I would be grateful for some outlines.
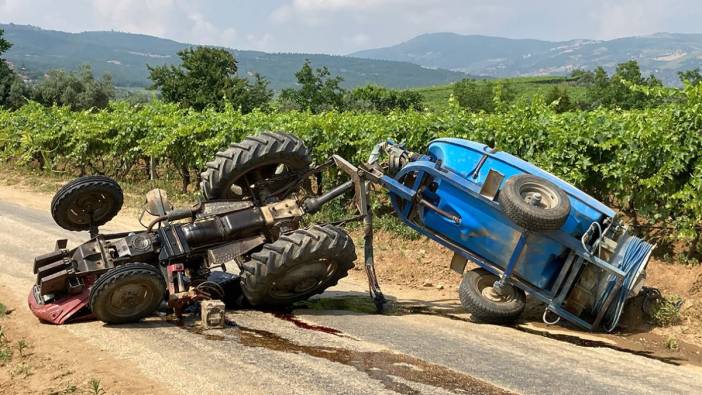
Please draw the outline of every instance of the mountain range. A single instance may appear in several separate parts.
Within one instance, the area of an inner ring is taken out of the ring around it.
[[[677,72],[702,67],[702,34],[659,33],[647,36],[628,37],[610,40],[587,40],[549,41],[530,39],[518,39],[449,33],[433,33],[421,35],[393,46],[360,51],[345,56],[297,53],[269,53],[258,51],[230,49],[238,61],[240,75],[248,76],[258,72],[269,80],[273,89],[278,90],[296,85],[294,74],[306,59],[310,59],[314,66],[327,66],[333,75],[341,75],[347,88],[371,83],[393,88],[404,88],[447,84],[470,76],[495,77],[509,77],[533,75],[564,75],[577,68],[592,69],[600,65],[611,72],[618,64],[635,58],[645,74],[652,73],[669,85],[678,83]],[[5,55],[6,59],[27,78],[37,80],[49,70],[57,68],[76,69],[82,64],[90,64],[97,74],[110,73],[116,85],[126,87],[149,87],[147,65],[178,64],[177,52],[192,45],[147,35],[110,31],[71,33],[43,29],[29,25],[0,24],[6,39],[14,45]]]
[[[446,69],[485,76],[502,77],[533,75],[564,75],[577,68],[590,69],[600,66],[611,72],[620,63],[633,59],[638,61],[643,72],[654,74],[668,84],[678,83],[677,72],[702,66],[702,34],[685,34],[659,33],[647,36],[628,37],[609,40],[592,40],[582,39],[555,42],[531,39],[514,39],[476,35],[461,35],[453,33],[434,33],[421,35],[402,43],[392,46],[355,52],[349,55],[355,57],[410,62],[426,67]]]
[[[148,87],[151,83],[146,65],[178,64],[177,52],[192,45],[152,36],[112,31],[100,31],[75,33],[47,30],[32,26],[11,24],[0,24],[0,29],[5,30],[4,37],[14,45],[4,56],[17,69],[28,78],[34,80],[41,78],[48,70],[59,68],[76,69],[82,64],[90,64],[96,74],[111,73],[115,85],[125,87]],[[465,78],[466,74],[462,72],[427,68],[411,63],[318,54],[290,53],[271,53],[243,50],[231,50],[238,62],[239,74],[244,76],[259,72],[270,81],[270,87],[276,90],[295,85],[295,73],[308,58],[316,68],[325,64],[334,75],[341,75],[344,79],[343,85],[348,88],[372,83],[393,88],[403,88],[444,84]]]

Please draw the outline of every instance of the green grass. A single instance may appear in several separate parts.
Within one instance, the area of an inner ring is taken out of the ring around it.
[[[105,394],[106,392],[102,385],[100,380],[99,379],[91,378],[88,383],[89,391],[90,394],[97,395]]]
[[[671,351],[678,351],[680,350],[680,346],[678,340],[674,337],[669,337],[666,339],[665,346],[666,348]]]
[[[29,348],[29,344],[26,340],[22,339],[18,341],[16,346],[21,357],[27,356],[26,355],[25,351]]]
[[[10,343],[6,337],[2,327],[0,327],[0,366],[3,366],[8,363],[12,360],[13,352],[12,348]]]
[[[20,376],[23,378],[28,378],[26,377],[33,375],[32,370],[30,366],[27,364],[23,363],[14,367],[12,371],[11,372],[11,377],[14,378]]]
[[[505,83],[509,83],[515,90],[517,94],[516,100],[531,100],[534,96],[539,95],[544,96],[554,86],[559,86],[567,88],[572,100],[576,102],[584,100],[586,92],[585,87],[576,85],[566,77],[558,76],[534,76],[532,77],[519,77],[499,80]],[[453,91],[453,84],[447,84],[415,89],[414,90],[420,93],[423,97],[426,107],[432,110],[439,110],[447,106],[449,98]],[[498,80],[484,80],[486,83],[490,81],[494,82]]]
[[[680,323],[682,319],[681,316],[681,308],[683,301],[679,296],[673,295],[669,296],[663,297],[656,302],[650,315],[653,322],[654,323],[659,326],[668,326]]]

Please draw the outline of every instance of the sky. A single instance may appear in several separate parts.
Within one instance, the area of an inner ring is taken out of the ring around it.
[[[448,32],[558,41],[578,38],[605,39],[662,32],[689,33],[702,33],[702,1],[697,0],[369,0],[108,0],[0,0],[0,23],[31,24],[42,28],[74,32],[94,30],[114,30],[153,35],[193,44],[205,44],[273,52],[296,52],[346,54],[359,50],[394,45],[423,33]]]

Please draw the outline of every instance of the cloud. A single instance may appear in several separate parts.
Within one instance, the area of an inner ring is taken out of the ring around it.
[[[274,9],[270,16],[271,21],[281,23],[296,20],[301,20],[311,25],[318,25],[326,23],[334,23],[334,19],[330,17],[336,14],[344,14],[348,16],[350,14],[374,14],[381,13],[388,17],[387,10],[394,10],[399,14],[408,9],[425,9],[436,5],[441,0],[293,0]],[[456,0],[448,0],[448,2],[453,2]]]
[[[351,37],[350,42],[354,45],[360,47],[367,44],[370,40],[369,36],[363,33],[359,33]]]
[[[237,31],[232,27],[221,29],[217,27],[211,22],[201,13],[196,11],[193,11],[187,14],[187,18],[191,23],[189,36],[192,37],[191,42],[198,44],[204,44],[226,46],[231,46],[235,44],[237,36]]]
[[[292,4],[296,10],[312,12],[330,10],[334,11],[351,9],[356,10],[381,7],[393,3],[400,3],[402,0],[294,0]]]
[[[666,22],[670,19],[672,13],[679,12],[676,6],[685,2],[673,1],[664,2],[657,0],[625,0],[617,2],[600,1],[597,13],[599,16],[596,20],[597,30],[595,34],[597,38],[608,39],[619,37],[637,35],[643,35],[664,30],[668,27]]]
[[[125,31],[142,33],[162,36],[170,32],[172,26],[174,21],[178,16],[178,12],[175,6],[175,0],[123,0],[119,1],[109,0],[94,0],[91,4],[96,17],[99,22],[107,27]]]
[[[289,21],[294,15],[294,9],[289,5],[283,5],[273,10],[270,16],[270,19],[275,22],[281,23]]]
[[[621,36],[650,34],[659,31],[686,32],[701,32],[702,6],[698,0],[586,0],[574,1],[552,0],[262,0],[254,1],[184,0],[0,0],[0,23],[32,24],[44,28],[75,32],[89,30],[116,30],[155,35],[193,44],[207,44],[272,51],[324,52],[341,54],[363,49],[396,44],[423,33],[450,31],[458,33],[555,40],[578,38],[608,39]]]
[[[236,43],[237,31],[234,27],[220,27],[214,24],[202,10],[199,3],[181,0],[96,0],[91,3],[95,14],[100,24],[122,31],[136,32],[171,38],[195,44],[204,44],[226,46],[231,46]]]
[[[250,34],[246,35],[247,43],[249,44],[249,48],[262,51],[270,51],[272,50],[271,46],[276,38],[272,34],[268,33],[263,33],[262,35]]]

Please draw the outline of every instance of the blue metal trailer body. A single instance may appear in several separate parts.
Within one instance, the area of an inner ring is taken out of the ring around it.
[[[574,323],[590,330],[603,325],[608,331],[616,327],[624,302],[634,288],[649,258],[652,246],[624,232],[607,254],[602,255],[600,245],[608,225],[614,222],[616,213],[605,205],[557,177],[531,164],[504,152],[498,152],[483,144],[459,139],[438,139],[429,145],[427,154],[406,164],[394,177],[384,176],[382,182],[389,190],[391,200],[399,217],[408,225],[482,267],[544,302],[549,310]],[[534,232],[523,229],[506,216],[495,197],[506,180],[517,174],[532,174],[548,180],[567,193],[571,208],[565,224],[558,231]],[[592,243],[583,236],[596,230],[599,239]],[[437,208],[416,204],[418,196]]]

